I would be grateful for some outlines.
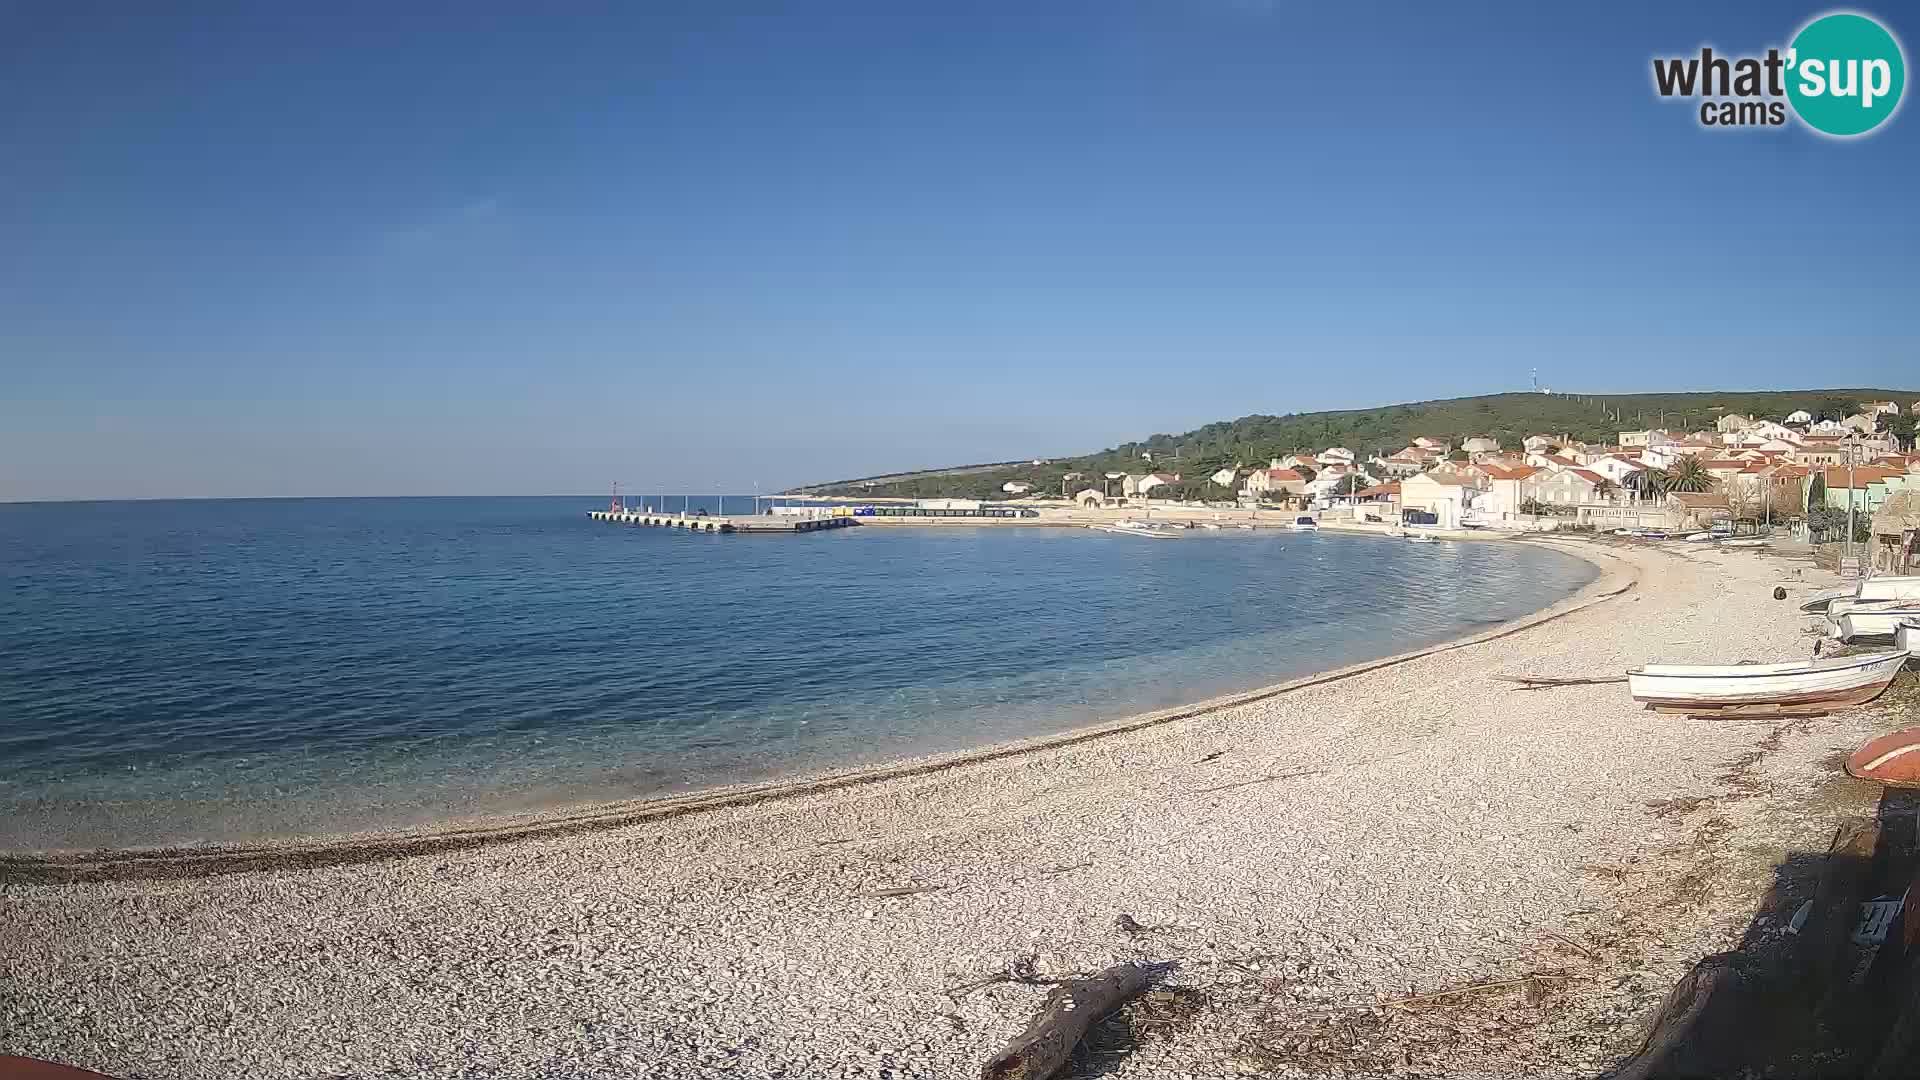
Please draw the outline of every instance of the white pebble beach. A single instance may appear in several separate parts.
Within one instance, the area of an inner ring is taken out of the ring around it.
[[[1077,1074],[1122,1077],[1321,1076],[1598,1076],[1628,1054],[1668,987],[1700,957],[1739,942],[1776,867],[1795,852],[1824,851],[1836,821],[1865,796],[1833,757],[1900,723],[1892,702],[1807,721],[1692,720],[1641,710],[1620,683],[1520,690],[1497,674],[1613,677],[1640,663],[1795,659],[1812,650],[1799,603],[1836,580],[1808,564],[1760,553],[1573,540],[1552,543],[1601,565],[1601,578],[1553,608],[1476,639],[1048,746],[585,828],[335,866],[44,884],[0,869],[0,1049],[131,1077],[967,1077],[1024,1026],[1056,978],[1132,960],[1167,966],[1154,1011],[1140,1013],[1124,1043],[1083,1048]]]

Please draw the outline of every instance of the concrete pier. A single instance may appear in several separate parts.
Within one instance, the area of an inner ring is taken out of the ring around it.
[[[798,533],[849,527],[857,524],[856,519],[848,515],[834,515],[829,511],[818,516],[798,515],[782,515],[722,516],[625,510],[598,510],[588,512],[592,520],[648,527],[677,528],[710,533]]]

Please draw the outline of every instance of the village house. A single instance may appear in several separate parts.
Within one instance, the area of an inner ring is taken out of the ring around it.
[[[1124,495],[1129,498],[1148,497],[1153,490],[1176,483],[1180,480],[1179,474],[1156,472],[1145,474],[1128,474],[1123,480],[1122,490]]]
[[[1872,547],[1871,551],[1872,565],[1878,573],[1893,575],[1920,573],[1920,491],[1909,490],[1892,495],[1875,513],[1871,521]]]
[[[1603,479],[1599,474],[1583,469],[1539,470],[1521,482],[1520,491],[1523,502],[1530,500],[1546,505],[1571,507],[1598,501],[1597,487]]]
[[[1255,469],[1247,478],[1244,485],[1245,494],[1254,498],[1271,500],[1286,496],[1299,496],[1305,491],[1308,478],[1293,468],[1271,467],[1266,469]]]
[[[1011,495],[1023,495],[1032,490],[1032,484],[1022,481],[1006,481],[1001,487],[1002,492]]]
[[[1444,456],[1450,453],[1453,447],[1451,443],[1447,441],[1424,436],[1419,436],[1412,440],[1413,445],[1439,456]]]
[[[1646,471],[1647,467],[1637,460],[1623,455],[1608,455],[1596,459],[1587,465],[1590,470],[1612,481],[1623,488],[1631,487],[1633,477]]]
[[[1843,511],[1851,505],[1857,512],[1871,512],[1893,493],[1906,487],[1912,474],[1896,470],[1857,465],[1850,469],[1844,466],[1830,466],[1821,471],[1820,478],[1825,491],[1825,506]]]
[[[1478,435],[1466,439],[1460,447],[1470,455],[1493,453],[1499,452],[1500,447],[1498,441],[1490,436]]]
[[[1385,521],[1397,519],[1400,511],[1400,483],[1389,483],[1372,485],[1353,494],[1351,500],[1357,515],[1362,517],[1370,515]]]
[[[1852,429],[1848,428],[1843,422],[1831,419],[1823,419],[1809,425],[1808,435],[1825,436],[1842,436],[1848,434]]]
[[[1689,436],[1651,445],[1642,453],[1642,460],[1652,467],[1669,470],[1682,456],[1697,456],[1718,455],[1723,448],[1716,442]]]
[[[1900,415],[1900,407],[1896,402],[1888,401],[1880,402],[1864,402],[1860,404],[1860,409],[1863,414],[1872,415],[1889,415],[1896,416]]]
[[[1332,465],[1322,471],[1306,484],[1305,493],[1323,505],[1330,504],[1338,492],[1338,488],[1351,476],[1364,486],[1374,486],[1381,482],[1378,478],[1368,474],[1365,470],[1341,465]]]
[[[1820,466],[1845,463],[1849,450],[1839,436],[1824,435],[1818,436],[1808,435],[1790,456],[1795,461],[1805,465]]]
[[[1845,427],[1862,434],[1873,434],[1878,428],[1878,414],[1857,413],[1847,417],[1841,422]]]
[[[1300,454],[1296,453],[1279,458],[1271,463],[1271,467],[1280,468],[1291,468],[1308,474],[1318,470],[1320,464],[1312,455]]]
[[[1542,470],[1531,466],[1524,465],[1516,467],[1483,466],[1485,493],[1479,502],[1485,514],[1500,523],[1517,519],[1521,512],[1520,508],[1525,499],[1522,489],[1522,483]]]
[[[1716,520],[1731,520],[1732,513],[1728,499],[1722,494],[1710,492],[1697,493],[1683,492],[1668,493],[1665,500],[1671,526],[1676,530],[1709,528]]]
[[[1716,422],[1717,431],[1722,434],[1738,433],[1746,430],[1755,423],[1754,418],[1735,413],[1729,413],[1719,417]]]
[[[1812,423],[1813,418],[1811,413],[1805,410],[1796,410],[1788,415],[1785,419],[1785,423],[1790,424],[1799,424],[1803,425]]]
[[[1619,445],[1624,449],[1644,449],[1669,442],[1673,439],[1665,429],[1650,429],[1639,431],[1620,431],[1619,436]]]
[[[1403,451],[1385,458],[1375,457],[1370,463],[1387,476],[1402,477],[1418,473],[1426,467],[1427,460],[1411,456]]]
[[[1465,476],[1435,471],[1417,475],[1400,482],[1402,510],[1421,510],[1435,515],[1437,526],[1441,528],[1457,528],[1477,493],[1470,480]]]
[[[1521,463],[1539,469],[1565,469],[1579,467],[1580,463],[1574,459],[1565,455],[1542,452],[1529,452]]]
[[[1320,465],[1352,465],[1356,459],[1352,450],[1336,446],[1327,448],[1319,453],[1314,460]]]
[[[1107,497],[1101,492],[1092,488],[1087,488],[1073,494],[1073,502],[1083,508],[1100,508],[1107,504]]]
[[[1563,446],[1569,441],[1568,437],[1563,435],[1557,436],[1536,434],[1528,436],[1522,442],[1523,450],[1529,452],[1544,451]]]
[[[1732,446],[1758,445],[1773,442],[1782,442],[1790,445],[1797,444],[1801,437],[1801,433],[1785,425],[1770,420],[1756,422],[1737,432],[1724,435],[1720,440],[1723,445]]]

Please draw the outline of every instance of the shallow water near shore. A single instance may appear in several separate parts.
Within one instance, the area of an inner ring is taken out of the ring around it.
[[[1518,617],[1571,593],[1596,577],[1592,565],[1550,549],[1490,542],[1413,545],[1377,536],[1198,530],[1169,543],[1055,527],[874,527],[795,536],[705,536],[591,523],[592,498],[290,500],[0,505],[0,849],[214,842],[398,827],[788,776],[1043,735],[1412,649]]]

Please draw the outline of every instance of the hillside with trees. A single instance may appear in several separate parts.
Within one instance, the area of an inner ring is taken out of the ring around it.
[[[1818,419],[1839,419],[1858,410],[1860,401],[1893,400],[1903,409],[1891,427],[1906,439],[1913,438],[1912,403],[1920,399],[1920,390],[1819,389],[1614,395],[1512,393],[1408,403],[1365,409],[1249,416],[1210,424],[1182,434],[1158,434],[1083,456],[861,478],[796,489],[795,493],[912,498],[945,497],[1000,498],[1005,481],[1031,483],[1036,494],[1070,492],[1099,484],[1106,472],[1178,472],[1183,479],[1174,494],[1219,497],[1225,493],[1206,478],[1221,468],[1263,465],[1273,456],[1346,446],[1361,460],[1392,453],[1422,434],[1458,444],[1470,435],[1488,435],[1515,449],[1528,434],[1561,434],[1584,441],[1612,442],[1621,430],[1662,427],[1677,431],[1709,428],[1726,412],[1776,420],[1803,409]]]

